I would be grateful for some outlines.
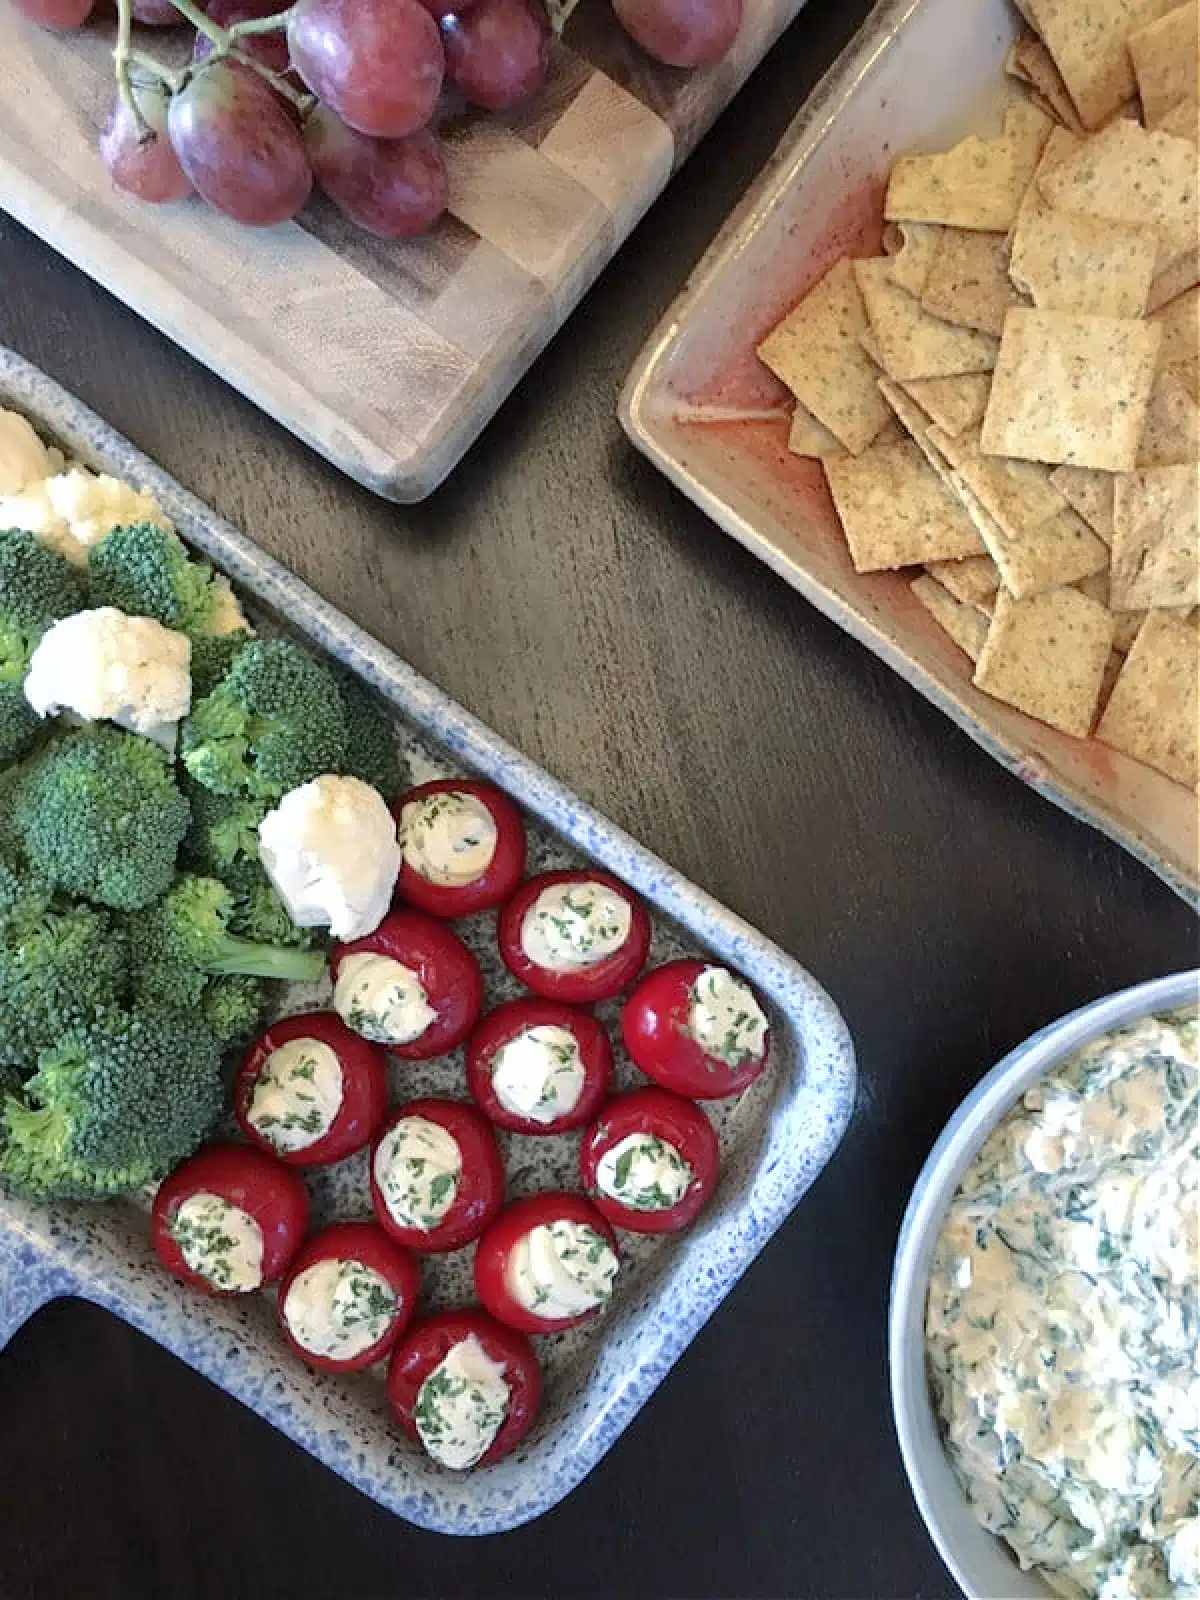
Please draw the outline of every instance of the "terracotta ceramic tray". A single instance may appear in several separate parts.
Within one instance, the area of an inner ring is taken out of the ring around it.
[[[722,232],[642,353],[622,396],[621,419],[633,442],[725,529],[902,675],[1004,765],[1043,795],[1118,841],[1194,906],[1200,903],[1200,829],[1193,793],[1095,741],[1072,739],[984,695],[972,686],[970,663],[911,594],[905,574],[855,575],[819,465],[788,453],[785,392],[754,354],[762,337],[841,254],[877,252],[885,180],[897,152],[942,147],[966,128],[980,125],[1001,95],[1005,54],[1022,24],[1009,0],[886,0],[793,123],[766,171]]]

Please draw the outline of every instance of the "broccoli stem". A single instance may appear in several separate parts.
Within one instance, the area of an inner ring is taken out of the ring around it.
[[[241,975],[288,981],[312,981],[320,977],[325,965],[324,953],[319,950],[304,950],[254,942],[225,934],[213,957],[204,961],[204,971],[218,976]]]

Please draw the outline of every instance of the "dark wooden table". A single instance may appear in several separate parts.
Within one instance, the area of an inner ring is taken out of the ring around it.
[[[77,1302],[51,1306],[20,1334],[0,1362],[0,1595],[6,1600],[239,1600],[244,1597],[768,1597],[948,1596],[953,1590],[913,1510],[893,1437],[886,1385],[885,1322],[890,1255],[908,1190],[941,1124],[975,1080],[1022,1036],[1074,1005],[1196,959],[1197,922],[1146,870],[1021,787],[906,686],[712,526],[629,450],[613,418],[617,390],[638,348],[805,95],[868,9],[865,0],[814,0],[446,487],[421,508],[393,509],[356,489],[14,224],[0,218],[0,337],[40,364],[334,602],[625,827],[795,953],[830,988],[856,1036],[862,1082],[856,1118],[832,1166],[598,1471],[560,1509],[517,1533],[473,1544],[420,1533],[383,1513],[256,1418],[119,1322]]]

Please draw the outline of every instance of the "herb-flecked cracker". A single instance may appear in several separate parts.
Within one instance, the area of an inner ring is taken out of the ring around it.
[[[888,420],[890,410],[878,391],[876,369],[860,345],[860,336],[868,326],[850,261],[843,257],[757,348],[761,359],[823,425],[852,453],[864,451]]]
[[[929,273],[943,229],[939,225],[905,222],[888,224],[884,234],[884,246],[890,265],[890,277],[898,286],[919,297]]]
[[[1038,204],[1022,208],[1012,239],[1011,274],[1013,283],[1030,294],[1038,310],[1138,319],[1146,313],[1158,250],[1158,235],[1153,229],[1132,225],[1123,225],[1060,211]]]
[[[829,459],[825,464],[826,474],[856,571],[865,573],[981,553],[983,546],[963,508],[939,480],[915,445],[905,442],[872,447],[861,456]]]
[[[789,451],[800,456],[817,459],[845,453],[845,446],[797,399],[790,426],[788,445]]]
[[[945,153],[902,156],[893,166],[884,206],[887,221],[913,221],[989,231],[1005,231],[1012,226],[1053,124],[1049,118],[1028,105],[1010,110],[1003,134],[991,140],[970,136]]]
[[[1064,126],[1082,136],[1086,131],[1064,81],[1053,59],[1043,42],[1034,35],[1025,35],[1012,46],[1006,67],[1007,71],[1033,87],[1041,96],[1053,115]]]
[[[1135,93],[1135,83],[1127,43],[1131,33],[1157,19],[1172,7],[1176,0],[1026,0],[1024,10],[1051,54],[1085,126],[1099,128]]]
[[[1001,575],[1004,588],[1016,598],[1023,599],[1104,571],[1108,564],[1108,550],[1077,514],[1068,508],[1039,524],[1001,523],[976,494],[966,479],[956,472],[952,474],[957,492]]]
[[[977,610],[960,602],[929,575],[921,575],[909,585],[914,596],[972,661],[977,661],[987,635],[989,624],[988,619]]]
[[[1111,603],[1117,610],[1187,606],[1200,602],[1200,522],[1197,515],[1200,478],[1196,465],[1146,469],[1125,475],[1117,479],[1110,584]]]
[[[1200,405],[1186,386],[1174,372],[1169,370],[1158,373],[1150,396],[1138,456],[1140,468],[1189,464],[1200,460]]]
[[[1080,514],[1092,529],[1107,544],[1111,545],[1113,534],[1113,518],[1115,487],[1115,475],[1090,469],[1064,466],[1055,469],[1050,480],[1074,510]]]
[[[1128,655],[1096,731],[1097,738],[1194,790],[1200,777],[1200,652],[1195,631],[1190,625],[1162,611],[1149,612]]]
[[[1195,142],[1155,131],[1147,131],[1134,122],[1119,118],[1037,179],[1042,194],[1055,208],[1112,222],[1154,227],[1161,236],[1156,268],[1160,272],[1180,256],[1196,249],[1198,157]]]
[[[1089,734],[1097,709],[1113,637],[1113,620],[1106,608],[1072,588],[1063,587],[1020,601],[1001,590],[996,609],[974,676],[975,685],[992,696],[1064,732],[1083,738]]]
[[[935,424],[954,437],[981,424],[986,411],[991,385],[991,373],[957,375],[950,378],[912,380],[903,387]]]
[[[1162,336],[1155,323],[1128,319],[1085,317],[1017,308],[1008,315],[982,432],[982,450],[990,454],[1048,463],[1087,466],[1115,472],[1134,468]]]
[[[950,324],[924,310],[920,301],[892,281],[887,257],[855,262],[856,279],[885,372],[894,381],[950,376],[989,370],[994,366],[998,347],[996,339],[986,334]]]
[[[1200,7],[1195,0],[1189,1],[1129,36],[1127,43],[1147,125],[1153,126],[1178,103],[1195,99],[1197,94],[1197,62],[1200,51]]]
[[[922,307],[936,317],[998,337],[1002,333],[1007,309],[1023,301],[1008,272],[1009,248],[1007,234],[946,228],[942,231],[920,297]]]
[[[956,599],[988,615],[994,610],[995,597],[1000,586],[999,570],[990,556],[985,555],[954,561],[929,563],[927,567],[929,574]]]

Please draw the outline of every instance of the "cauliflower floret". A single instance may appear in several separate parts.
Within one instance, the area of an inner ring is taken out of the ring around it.
[[[28,531],[78,565],[86,565],[88,549],[116,526],[138,522],[150,522],[171,530],[171,524],[149,491],[140,491],[108,475],[94,473],[78,466],[28,485],[19,493],[0,496],[0,527],[14,527]]]
[[[85,721],[110,720],[129,730],[153,739],[173,751],[178,721],[189,712],[191,698],[190,639],[147,617],[131,617],[111,606],[76,613],[52,625],[36,646],[24,687],[27,700],[40,717],[67,712]]]
[[[206,631],[213,635],[224,635],[240,632],[253,633],[243,612],[239,601],[226,577],[221,574],[214,574],[212,585],[213,607]]]
[[[18,494],[29,485],[41,481],[50,475],[54,469],[50,453],[27,420],[16,412],[0,409],[0,495],[6,496]]]
[[[353,940],[373,932],[387,913],[402,860],[395,821],[377,790],[353,777],[323,776],[289,791],[259,825],[259,857],[295,924],[301,927],[329,926],[336,939]]]

